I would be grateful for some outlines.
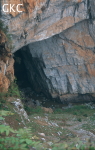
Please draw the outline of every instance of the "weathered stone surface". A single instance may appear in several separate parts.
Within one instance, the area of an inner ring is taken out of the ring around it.
[[[23,7],[19,8],[24,12],[20,13],[17,12],[13,13],[7,13],[1,12],[2,15],[1,18],[8,27],[9,29],[9,33],[11,34],[14,47],[13,52],[14,52],[24,46],[29,45],[23,48],[23,54],[30,81],[37,92],[44,92],[46,96],[50,96],[54,98],[59,98],[63,101],[68,100],[78,100],[82,99],[82,94],[84,100],[89,99],[94,99],[95,87],[95,14],[94,10],[95,8],[95,4],[94,0],[36,0],[22,0]],[[6,3],[10,3],[15,4],[20,3],[20,0],[7,0]],[[5,1],[2,0],[3,4]]]
[[[87,5],[88,0],[43,0],[22,0],[22,3],[21,1],[19,0],[6,0],[7,5],[8,4],[14,4],[16,5],[20,3],[21,5],[21,2],[23,5],[23,7],[19,8],[22,13],[15,12],[5,13],[2,10],[2,19],[9,28],[9,32],[12,36],[14,48],[14,52],[15,51],[24,46],[32,42],[41,40],[46,39],[67,29],[75,25],[76,23],[89,18],[88,7],[88,3]],[[6,2],[3,0],[2,1],[2,5]]]
[[[84,97],[85,101],[87,99],[91,100],[94,99],[91,95],[89,97],[89,94],[91,94],[95,93],[95,52],[94,50],[95,44],[89,32],[89,22],[90,21],[86,20],[80,23],[79,23],[63,32],[48,39],[30,44],[26,49],[22,51],[24,55],[25,63],[29,73],[30,80],[36,91],[42,91],[47,95],[49,96],[49,94],[54,98],[60,97],[61,100],[75,100],[76,98],[76,101],[81,99]],[[79,94],[87,94],[85,93],[89,93],[88,95],[84,96],[79,96]]]
[[[14,80],[14,69],[13,67],[14,63],[14,59],[10,56],[12,55],[8,48],[7,48],[5,43],[7,42],[7,39],[5,34],[0,30],[0,36],[1,34],[0,39],[0,92],[4,92],[8,91],[9,86],[12,81]]]

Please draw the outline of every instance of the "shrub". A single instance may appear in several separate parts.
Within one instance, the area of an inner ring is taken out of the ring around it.
[[[58,114],[63,113],[63,110],[59,108],[55,109],[54,113],[56,114],[57,112],[57,114],[60,113]]]
[[[38,106],[34,108],[28,107],[29,106],[24,106],[24,109],[27,111],[28,115],[35,114],[42,114],[43,112],[43,111],[40,106]]]
[[[0,127],[0,149],[5,150],[29,150],[30,146],[31,148],[33,147],[37,149],[35,150],[41,150],[43,149],[40,143],[38,142],[36,142],[30,139],[32,139],[31,129],[30,128],[26,128],[22,129],[22,128],[17,131],[13,129],[9,126],[1,124]],[[1,120],[4,120],[3,116],[11,115],[14,113],[10,113],[12,112],[1,110],[3,111],[0,111]]]
[[[21,95],[20,97],[20,91],[16,82],[16,78],[13,82],[11,82],[7,95],[8,96],[14,97],[12,96],[19,97],[20,99]]]

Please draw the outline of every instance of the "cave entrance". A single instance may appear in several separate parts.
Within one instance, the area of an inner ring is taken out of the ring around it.
[[[29,81],[27,76],[27,72],[23,59],[22,55],[21,50],[18,50],[18,51],[14,53],[14,61],[15,59],[14,68],[14,73],[17,80],[17,83],[20,89],[21,88],[31,87],[31,85]]]
[[[36,78],[40,81],[41,79],[39,74],[35,65],[35,61],[36,61],[37,64],[37,61],[39,65],[39,60],[35,60],[33,58],[29,58],[30,56],[26,56],[28,57],[28,59],[31,59],[32,67],[32,73],[35,74],[35,78],[34,81],[31,82],[29,79],[29,73],[26,67],[25,61],[24,58],[24,54],[27,55],[29,55],[28,48],[27,50],[23,50],[25,49],[23,48],[19,50],[14,53],[14,61],[15,59],[14,68],[14,72],[17,82],[17,84],[21,92],[22,96],[23,98],[24,96],[24,100],[23,102],[27,105],[28,102],[30,106],[32,103],[34,107],[35,106],[41,106],[55,108],[55,107],[57,108],[62,107],[62,103],[61,102],[51,98],[52,97],[47,97],[42,90],[35,90],[37,86],[39,87],[38,83],[37,85],[35,84],[34,86],[34,82],[36,82],[37,84]],[[38,77],[39,75],[39,79]]]
[[[33,43],[30,45],[26,46],[14,53],[15,64],[14,65],[15,75],[17,79],[17,83],[25,98],[26,103],[27,102],[31,101],[36,105],[40,105],[46,107],[57,108],[61,108],[65,106],[63,105],[69,105],[70,103],[75,104],[95,101],[95,97],[94,99],[91,94],[88,93],[84,94],[73,94],[67,93],[66,97],[63,99],[63,103],[56,95],[53,95],[57,97],[53,97],[52,95],[57,93],[59,90],[59,93],[62,89],[62,86],[60,85],[65,85],[64,88],[67,86],[67,92],[69,92],[71,88],[70,82],[68,80],[67,76],[62,76],[66,84],[61,84],[61,80],[63,79],[60,78],[58,70],[54,63],[55,63],[57,58],[54,52],[56,52],[54,48],[54,51],[50,49],[51,45],[49,48],[50,40],[46,46],[46,41],[42,41],[44,42],[39,42]],[[49,60],[51,60],[46,58],[51,58],[52,55],[52,61],[52,62],[49,63]],[[64,52],[63,55],[62,59],[64,58],[65,60]],[[51,68],[51,64],[53,65],[52,70]],[[59,57],[58,62],[61,60]],[[56,79],[55,77],[56,74]],[[51,92],[51,96],[50,94]]]

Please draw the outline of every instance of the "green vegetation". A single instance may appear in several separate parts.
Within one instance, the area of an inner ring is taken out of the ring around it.
[[[43,111],[40,106],[38,106],[34,108],[31,109],[31,107],[25,106],[24,107],[25,111],[27,111],[28,115],[37,114],[43,114]]]
[[[76,119],[80,122],[82,122],[82,119],[80,118]]]
[[[38,132],[40,133],[44,133],[46,136],[46,140],[49,136],[49,138],[51,145],[52,146],[47,145],[47,141],[45,144],[45,142],[43,143],[45,146],[47,150],[49,149],[49,147],[53,150],[95,150],[95,142],[91,142],[90,139],[86,139],[85,143],[79,139],[76,135],[78,134],[76,133],[75,135],[76,130],[80,130],[81,129],[83,124],[86,125],[82,128],[90,126],[90,130],[92,125],[94,127],[92,128],[93,130],[95,126],[90,124],[92,123],[91,122],[89,122],[89,118],[93,123],[94,119],[93,116],[94,118],[93,112],[94,114],[94,109],[92,109],[88,106],[84,105],[79,105],[77,106],[72,106],[72,108],[60,109],[55,109],[54,113],[45,115],[46,114],[39,114],[38,112],[34,113],[32,111],[32,115],[30,115],[30,121],[29,125],[31,124],[32,133],[38,136]],[[85,124],[85,121],[87,121],[87,124]],[[81,124],[81,126],[79,125],[78,127],[78,124]],[[72,129],[73,126],[73,131]],[[71,127],[71,132],[70,130]],[[39,140],[41,141],[40,138]],[[77,127],[76,125],[77,123]],[[89,129],[88,130],[89,132]],[[94,130],[93,131],[94,133]]]
[[[27,150],[31,147],[35,147],[37,150],[41,150],[43,149],[40,143],[38,142],[36,142],[30,139],[32,139],[31,129],[29,128],[19,129],[18,131],[13,129],[9,126],[2,124],[0,126],[0,149],[5,150]],[[3,116],[12,115],[14,114],[8,111],[0,111],[0,115],[2,118],[1,117],[2,122],[4,120]]]
[[[60,113],[58,114],[63,113],[63,110],[59,108],[55,109],[54,113],[56,114]]]
[[[5,104],[6,101],[5,101],[4,97],[5,93],[0,93],[0,109],[2,109],[4,104]]]
[[[54,144],[54,148],[51,150],[95,150],[95,147],[89,145],[89,146],[84,144],[83,145],[81,141],[77,141],[76,146],[72,145],[74,144],[69,145],[66,143],[62,144],[58,144],[55,146]]]
[[[5,110],[9,110],[9,108],[7,106],[7,98],[10,97],[16,97],[22,99],[20,90],[19,89],[17,84],[16,83],[16,78],[13,82],[12,81],[8,90],[8,92],[4,93],[5,92],[0,93],[0,111],[1,109]]]
[[[16,79],[12,82],[11,82],[7,95],[7,96],[16,97],[20,98],[21,96],[18,85],[17,86]]]
[[[89,137],[87,140],[85,136],[85,142],[82,142],[84,141],[80,139],[80,133],[77,137],[79,130],[80,132],[82,128],[85,132],[87,131],[91,131],[89,132],[95,133],[95,110],[91,109],[90,105],[76,105],[71,107],[67,107],[62,109],[55,109],[53,113],[47,113],[42,110],[40,106],[38,107],[30,108],[32,107],[25,106],[25,110],[28,112],[30,122],[24,119],[25,123],[24,125],[21,121],[21,115],[16,112],[15,111],[14,107],[12,102],[17,98],[21,98],[19,89],[17,85],[15,80],[10,86],[9,91],[6,93],[1,93],[0,96],[0,145],[0,149],[5,150],[29,150],[35,148],[35,150],[87,150],[95,150],[95,140],[91,141]],[[41,133],[45,135],[45,136],[40,135],[39,133]]]
[[[77,138],[75,134],[67,128],[64,128],[64,126],[67,126],[68,128],[68,124],[66,123],[66,119],[70,121],[71,120],[72,120],[71,116],[74,114],[72,114],[68,116],[68,108],[65,110],[63,110],[63,114],[62,112],[61,114],[59,110],[55,111],[60,113],[59,114],[54,112],[54,113],[46,115],[42,112],[40,107],[38,107],[34,110],[32,111],[32,115],[29,116],[30,122],[28,123],[26,123],[26,127],[20,127],[17,129],[13,129],[12,126],[8,125],[5,125],[4,123],[8,117],[9,116],[13,115],[13,117],[10,119],[12,120],[16,114],[13,114],[16,112],[6,111],[4,110],[0,111],[0,122],[2,122],[0,126],[0,149],[5,150],[29,150],[29,149],[34,147],[37,150],[50,150],[48,149],[55,150],[95,150],[94,143],[91,143],[88,138],[85,145],[84,143]],[[50,145],[47,145],[47,142],[42,142],[41,138],[38,133],[45,133],[46,137],[43,137],[49,139],[50,143],[49,141]],[[82,114],[79,119],[76,119],[76,121],[80,121],[80,119],[82,123],[81,117],[85,119],[86,119],[85,115]],[[92,117],[91,117],[93,113],[93,110],[89,109],[92,111],[90,114],[91,121],[93,121]],[[15,118],[17,122],[21,122],[20,121],[19,117]],[[84,124],[84,128],[87,128],[87,124]],[[80,112],[82,108],[83,110],[83,107],[79,106],[78,107],[80,108]],[[76,107],[77,106],[74,106],[75,108],[71,108],[75,110]],[[85,106],[85,111],[88,110]],[[48,116],[48,121],[46,120],[47,118],[46,116]],[[88,116],[89,116],[87,112],[85,112]],[[76,117],[80,117],[78,116],[76,115]],[[65,111],[65,115],[64,113]]]
[[[76,105],[72,107],[65,110],[65,112],[70,113],[76,115],[80,115],[83,114],[81,115],[86,114],[84,113],[89,111],[89,107],[85,105]]]

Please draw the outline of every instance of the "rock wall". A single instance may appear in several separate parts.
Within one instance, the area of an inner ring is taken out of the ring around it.
[[[90,4],[91,2],[94,3],[93,0],[47,0],[21,0],[23,1],[17,0],[6,0],[2,0],[2,5],[6,3],[9,4],[15,4],[15,6],[20,3],[21,4],[23,4],[23,6],[18,8],[20,9],[18,10],[23,11],[20,13],[16,11],[16,7],[13,7],[15,11],[16,12],[11,11],[13,12],[4,13],[6,12],[1,11],[1,18],[8,27],[9,28],[9,32],[11,35],[13,40],[14,50],[12,51],[15,51],[28,44],[33,42],[42,40],[53,36],[73,26],[77,23],[83,21],[81,20],[89,19],[89,14],[93,15],[91,9],[93,9],[95,4]],[[90,5],[93,6],[93,8],[90,7]]]
[[[27,70],[28,70],[30,80],[36,91],[43,91],[45,94],[54,98],[60,98],[62,101],[67,100],[75,100],[73,101],[86,100],[94,100],[95,86],[95,44],[93,39],[90,34],[89,29],[89,20],[86,20],[79,23],[63,32],[48,39],[30,44],[25,49],[24,47],[22,53],[24,54],[24,58]],[[84,95],[87,93],[89,95]],[[79,96],[82,95],[84,96]]]
[[[27,70],[28,70],[28,75],[33,86],[35,90],[39,92],[43,91],[47,96],[55,98],[59,98],[63,101],[68,100],[78,100],[82,99],[81,95],[83,95],[83,99],[90,99],[88,100],[94,99],[95,87],[95,27],[95,14],[94,10],[95,6],[95,1],[93,0],[33,0],[22,0],[23,7],[18,8],[23,12],[21,13],[15,12],[11,12],[5,13],[1,10],[1,18],[8,27],[11,35],[14,48],[13,51],[14,52],[24,46],[27,46],[23,48],[23,54]],[[16,4],[21,3],[20,0],[5,0],[8,4],[12,3]],[[2,5],[5,1],[2,0]]]
[[[0,30],[0,92],[4,92],[8,91],[9,86],[10,84],[14,79],[14,69],[13,64],[14,66],[14,59],[10,56],[12,56],[12,54],[10,50],[7,46],[7,40],[6,36],[3,31]]]

